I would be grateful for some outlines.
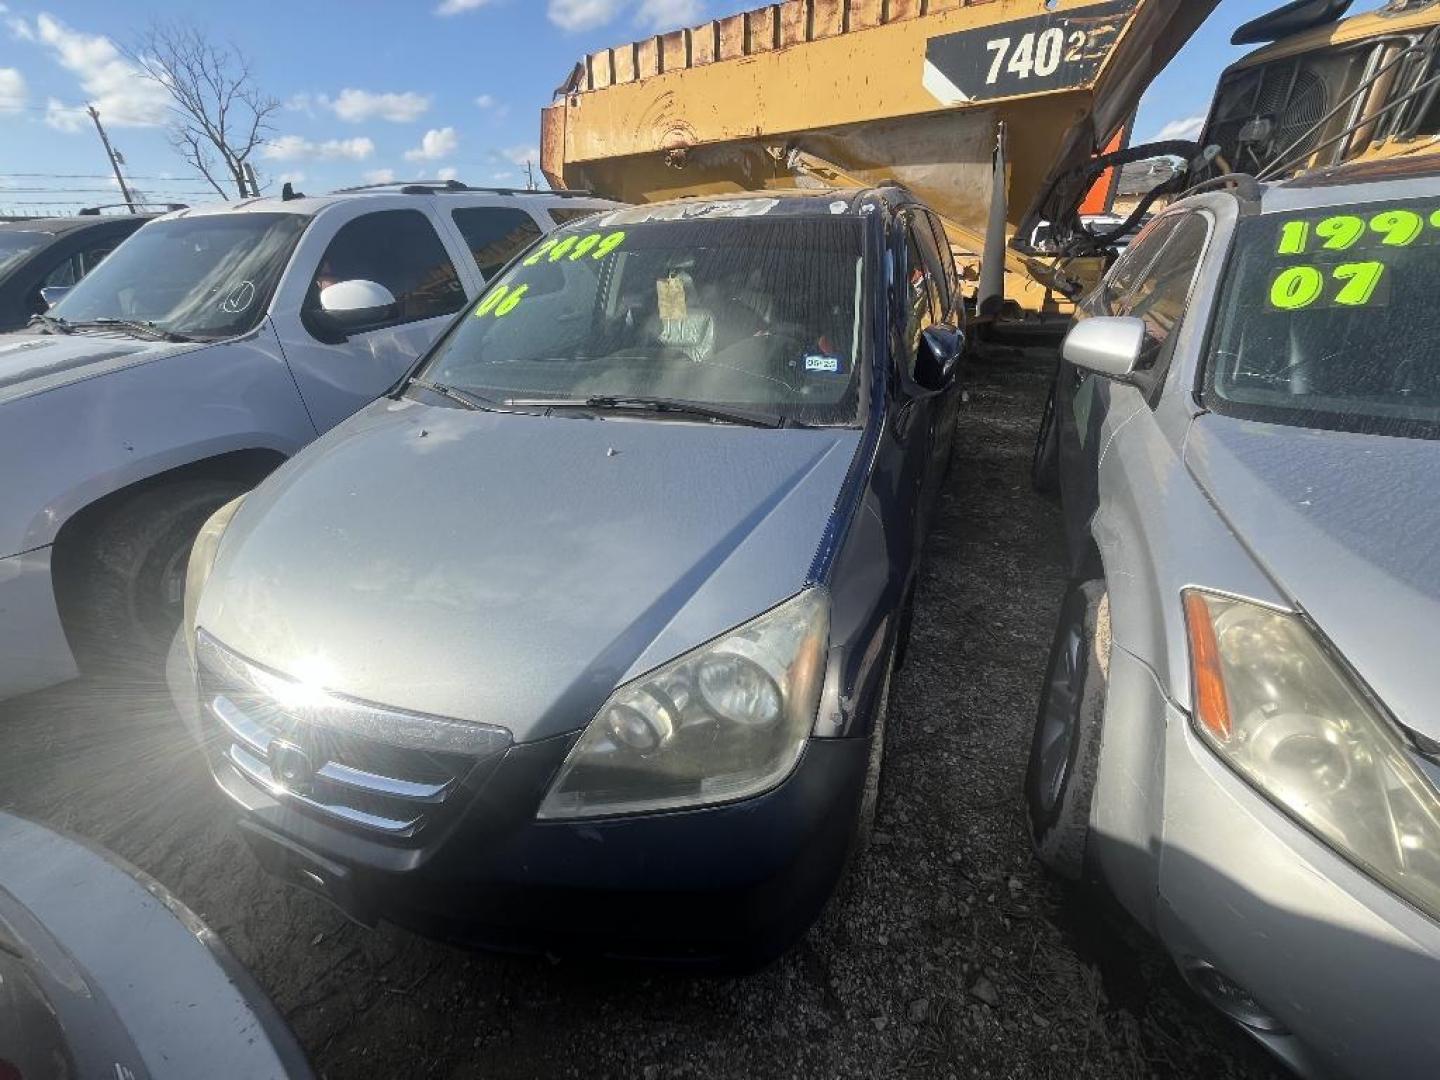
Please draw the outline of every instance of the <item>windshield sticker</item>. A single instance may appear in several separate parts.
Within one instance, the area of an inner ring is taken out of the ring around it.
[[[669,322],[685,320],[688,316],[688,310],[685,293],[684,282],[678,278],[673,277],[656,280],[659,310],[659,318],[663,321]]]
[[[1419,244],[1440,244],[1440,210],[1426,215],[1414,210],[1400,208],[1365,216],[1346,214],[1335,215],[1318,220],[1298,219],[1284,222],[1275,253],[1280,256],[1300,256],[1333,252],[1347,252],[1355,248],[1368,249],[1404,248]]]
[[[516,309],[529,289],[529,285],[522,285],[514,287],[500,285],[485,295],[477,307],[474,317],[483,318],[493,313],[497,318],[506,316]]]
[[[256,287],[252,281],[244,280],[232,289],[221,304],[222,311],[232,314],[238,314],[244,312],[254,302],[256,294]]]
[[[805,368],[807,372],[818,372],[836,374],[840,372],[840,359],[832,356],[812,355],[805,358]]]
[[[1337,308],[1388,305],[1390,296],[1390,277],[1386,264],[1379,261],[1341,263],[1333,267],[1297,266],[1281,271],[1272,281],[1267,303],[1271,310],[1290,312],[1316,307]]]
[[[579,261],[588,256],[598,259],[603,259],[621,246],[627,237],[623,230],[607,234],[595,233],[583,236],[571,235],[561,238],[551,238],[546,240],[528,257],[521,263],[521,267],[532,267],[546,259],[553,264],[568,257],[570,261]]]

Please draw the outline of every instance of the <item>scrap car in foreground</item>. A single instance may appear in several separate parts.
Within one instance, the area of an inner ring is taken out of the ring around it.
[[[0,811],[0,1077],[10,1080],[35,1080],[52,1077],[103,1077],[109,1080],[188,1080],[205,1075],[235,1080],[308,1080],[313,1075],[299,1046],[277,1009],[215,934],[157,882],[100,848]]]
[[[1051,654],[1025,788],[1040,858],[1070,878],[1095,877],[1167,947],[1193,987],[1304,1074],[1433,1078],[1440,1070],[1440,1035],[1432,1016],[1440,991],[1440,731],[1434,630],[1440,623],[1440,448],[1440,307],[1434,300],[1440,239],[1440,176],[1433,159],[1325,170],[1276,186],[1244,179],[1181,201],[1156,219],[1117,262],[1068,337],[1052,407],[1072,576]]]
[[[936,218],[900,188],[694,200],[616,211],[560,230],[519,260],[454,324],[404,386],[337,428],[207,525],[191,558],[187,624],[193,668],[172,653],[177,696],[206,741],[220,786],[244,808],[241,829],[272,871],[322,893],[362,922],[385,918],[436,936],[491,945],[750,964],[777,954],[812,922],[875,811],[890,672],[903,649],[924,532],[949,455],[958,406],[959,304],[956,276]]]

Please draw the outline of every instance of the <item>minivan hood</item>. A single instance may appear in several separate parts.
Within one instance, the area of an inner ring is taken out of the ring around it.
[[[859,441],[859,431],[755,428],[620,418],[593,419],[470,412],[411,401],[380,400],[317,441],[247,499],[225,536],[199,610],[198,623],[226,647],[264,666],[336,693],[395,708],[504,727],[521,743],[584,727],[613,688],[781,602],[803,589]]]
[[[1440,472],[1440,442],[1266,425],[1207,413],[1194,422],[1186,446],[1187,465],[1226,521],[1281,590],[1306,612],[1404,725],[1440,740],[1440,714],[1434,707],[1440,684],[1434,662],[1434,628],[1440,625],[1440,502],[1434,483]]]
[[[46,334],[19,331],[0,335],[0,403],[115,369],[205,347],[205,343],[151,342],[116,333],[77,332],[69,335]]]

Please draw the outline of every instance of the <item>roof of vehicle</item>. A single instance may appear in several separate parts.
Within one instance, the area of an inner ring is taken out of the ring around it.
[[[1440,195],[1440,159],[1432,155],[1418,155],[1413,157],[1352,163],[1314,170],[1282,183],[1264,186],[1262,212],[1308,209],[1338,204]]]
[[[157,215],[151,214],[127,215],[94,215],[46,218],[25,218],[0,222],[0,231],[11,232],[19,231],[44,233],[58,237],[72,232],[120,221],[135,220],[143,224]]]
[[[295,192],[289,196],[269,196],[233,202],[217,202],[180,210],[165,216],[169,219],[235,213],[286,213],[312,217],[329,206],[359,199],[373,199],[385,196],[455,196],[490,197],[535,203],[546,206],[562,202],[583,208],[591,205],[600,208],[616,205],[611,201],[584,192],[471,187],[458,182],[397,181],[390,183],[343,189],[315,196]]]
[[[829,217],[860,214],[868,204],[892,206],[913,202],[913,196],[900,185],[884,185],[879,187],[858,189],[825,188],[783,189],[739,192],[700,196],[687,196],[677,199],[618,209],[607,216],[607,224],[638,224],[650,221],[683,220],[698,218],[715,219],[797,216]]]

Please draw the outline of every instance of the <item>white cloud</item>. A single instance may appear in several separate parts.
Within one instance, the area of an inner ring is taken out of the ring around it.
[[[1204,115],[1174,120],[1166,124],[1151,141],[1184,140],[1192,140],[1200,136],[1205,124],[1206,118]]]
[[[651,30],[657,32],[668,31],[700,21],[702,14],[702,6],[698,0],[641,0],[636,11],[636,20]]]
[[[395,179],[395,174],[393,170],[388,168],[367,171],[362,174],[362,180],[368,184],[385,184],[392,183]]]
[[[27,88],[25,80],[20,72],[13,68],[0,68],[0,113],[19,111],[27,103]]]
[[[549,0],[547,16],[552,23],[567,31],[577,32],[602,26],[614,20],[624,5],[624,0]]]
[[[703,14],[703,6],[700,0],[549,0],[546,14],[552,23],[569,32],[590,30],[610,23],[627,10],[633,10],[636,23],[653,32],[668,31],[700,20]]]
[[[491,94],[483,94],[478,96],[474,99],[474,103],[479,109],[486,110],[496,107],[497,99]]]
[[[439,169],[437,173],[437,178],[441,181],[448,181],[457,179],[459,174],[458,169],[452,166],[447,166]]]
[[[95,105],[109,127],[152,127],[164,124],[168,116],[169,98],[164,89],[143,75],[137,67],[122,56],[116,46],[106,37],[78,32],[48,14],[40,14],[32,25],[12,19],[12,32],[26,40],[37,41],[50,49],[56,61],[77,76],[85,97]],[[46,122],[63,130],[74,130],[80,126],[64,118],[51,104]],[[23,31],[16,31],[15,22],[21,23]]]
[[[406,151],[403,157],[412,161],[433,161],[449,156],[458,148],[459,139],[453,126],[440,129],[432,129],[426,132],[419,147]]]
[[[475,10],[488,5],[493,0],[442,0],[441,4],[435,8],[434,14],[441,16],[452,16]]]
[[[35,41],[35,36],[33,30],[23,18],[17,17],[7,17],[6,24],[13,38],[24,41]]]
[[[326,102],[327,106],[342,120],[353,123],[363,122],[375,118],[397,123],[414,121],[430,108],[430,98],[414,91],[376,93],[347,87],[332,101]]]
[[[359,161],[370,157],[375,149],[373,141],[367,137],[358,137],[347,139],[334,139],[318,142],[296,135],[284,135],[266,144],[261,151],[263,157],[272,160],[289,161],[346,159]]]
[[[84,108],[66,105],[52,97],[47,100],[45,123],[52,128],[67,134],[71,134],[84,130],[89,122]]]
[[[528,162],[534,163],[539,161],[539,149],[529,145],[521,145],[502,150],[500,155],[513,164],[522,166]]]

